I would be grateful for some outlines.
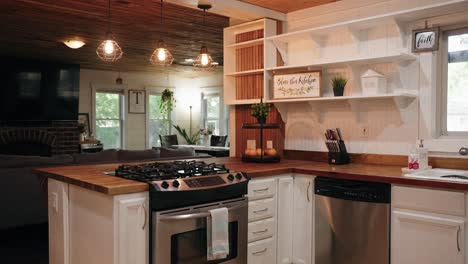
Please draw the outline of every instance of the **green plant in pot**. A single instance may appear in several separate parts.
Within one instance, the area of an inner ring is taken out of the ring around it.
[[[262,100],[261,98],[260,103],[254,104],[251,105],[252,112],[251,116],[252,116],[256,118],[258,123],[263,124],[266,122],[266,119],[270,111],[271,105],[267,103],[263,103],[263,98]]]
[[[339,76],[335,76],[331,79],[334,95],[335,96],[343,96],[345,87],[348,81],[345,77]]]
[[[160,112],[162,116],[166,116],[166,114],[172,112],[173,109],[175,105],[176,101],[174,97],[174,92],[166,88],[162,93],[161,96],[161,100],[159,106]]]
[[[173,125],[173,126],[182,137],[186,140],[187,144],[192,145],[196,145],[200,137],[200,130],[199,130],[191,135],[187,132],[185,128],[181,128],[181,127],[177,125]]]

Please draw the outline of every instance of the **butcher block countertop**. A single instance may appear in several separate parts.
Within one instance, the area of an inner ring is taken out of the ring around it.
[[[389,183],[424,187],[448,189],[468,191],[468,183],[431,180],[409,178],[402,176],[401,167],[395,166],[370,165],[360,164],[352,164],[336,166],[332,166],[326,163],[294,160],[283,160],[279,163],[260,164],[243,162],[238,158],[211,158],[202,160],[208,163],[216,162],[225,164],[231,171],[240,171],[248,173],[252,178],[272,176],[289,173],[293,173],[349,179]],[[110,195],[126,194],[130,193],[143,192],[148,190],[148,184],[103,174],[103,172],[109,172],[114,171],[118,164],[104,164],[102,165],[89,165],[56,167],[38,168],[34,170],[37,175],[57,180]],[[137,164],[142,162],[131,163]]]

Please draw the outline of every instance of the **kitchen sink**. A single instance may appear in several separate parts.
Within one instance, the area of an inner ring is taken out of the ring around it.
[[[466,170],[461,170],[441,169],[427,169],[429,170],[424,170],[412,173],[405,174],[404,176],[407,177],[426,179],[430,179],[447,181],[462,182],[467,182],[468,184],[468,171]]]

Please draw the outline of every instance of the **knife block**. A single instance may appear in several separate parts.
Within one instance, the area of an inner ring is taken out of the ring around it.
[[[340,152],[329,152],[328,155],[328,163],[331,165],[342,165],[349,164],[350,162],[350,158],[346,148],[346,146],[343,140],[339,140],[338,143],[340,148]]]

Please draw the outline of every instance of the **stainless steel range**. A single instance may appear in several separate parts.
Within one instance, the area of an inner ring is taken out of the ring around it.
[[[230,172],[223,164],[207,163],[200,161],[177,161],[173,162],[161,162],[136,165],[120,165],[112,175],[138,181],[147,182],[150,186],[150,205],[151,211],[150,218],[151,224],[150,243],[152,264],[193,264],[212,263],[243,264],[247,263],[247,240],[248,206],[246,195],[249,176],[241,172]],[[206,229],[207,219],[210,215],[209,210],[226,207],[229,213],[229,255],[224,259],[208,262],[206,257],[207,247]]]

